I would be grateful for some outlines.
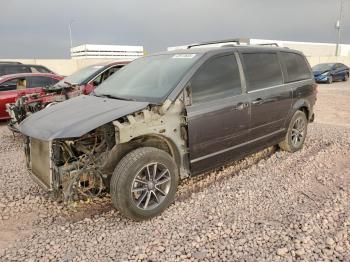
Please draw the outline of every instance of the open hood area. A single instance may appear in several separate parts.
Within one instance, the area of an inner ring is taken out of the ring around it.
[[[149,104],[148,102],[143,102],[127,101],[101,97],[83,95],[49,107],[34,114],[24,120],[20,125],[20,131],[25,135],[38,139],[48,141],[59,138],[79,137],[96,128],[114,120],[124,116],[146,108]]]

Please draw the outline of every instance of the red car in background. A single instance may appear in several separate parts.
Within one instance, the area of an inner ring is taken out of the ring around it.
[[[10,119],[9,115],[6,111],[6,103],[14,103],[19,97],[33,93],[41,92],[43,87],[53,85],[63,79],[63,77],[55,74],[43,73],[22,73],[18,74],[5,75],[0,77],[0,120]]]
[[[29,115],[43,109],[44,108],[77,96],[83,94],[87,95],[108,78],[122,67],[131,61],[114,61],[112,62],[107,62],[88,66],[77,71],[71,75],[66,77],[54,85],[44,88],[39,92],[29,94],[19,97],[15,103],[7,104],[7,112],[9,112],[11,119],[9,123],[9,128],[13,131],[18,131],[18,124],[24,120]]]

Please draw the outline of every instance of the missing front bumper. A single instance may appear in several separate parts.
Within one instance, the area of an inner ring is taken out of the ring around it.
[[[52,162],[51,157],[52,153],[52,149],[51,142],[44,141],[32,138],[30,138],[29,145],[29,158],[30,156],[28,170],[30,174],[38,184],[44,188],[49,191],[53,189],[53,181]]]

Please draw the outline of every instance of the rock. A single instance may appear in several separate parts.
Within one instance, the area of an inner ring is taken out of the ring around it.
[[[288,252],[289,251],[288,248],[285,247],[277,249],[277,255],[281,256],[285,256]]]
[[[193,252],[192,256],[197,259],[200,260],[205,258],[207,254],[207,252],[205,251],[199,251],[194,253]]]
[[[334,242],[333,238],[328,237],[326,240],[326,244],[330,246],[331,247],[333,247],[335,244],[335,240]]]
[[[301,249],[297,249],[295,252],[296,255],[300,257],[304,255],[305,253],[305,251],[302,247]]]

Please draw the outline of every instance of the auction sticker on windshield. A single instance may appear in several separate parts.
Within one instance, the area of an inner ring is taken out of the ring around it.
[[[173,58],[190,58],[188,59],[195,57],[196,54],[177,54],[172,57]]]

